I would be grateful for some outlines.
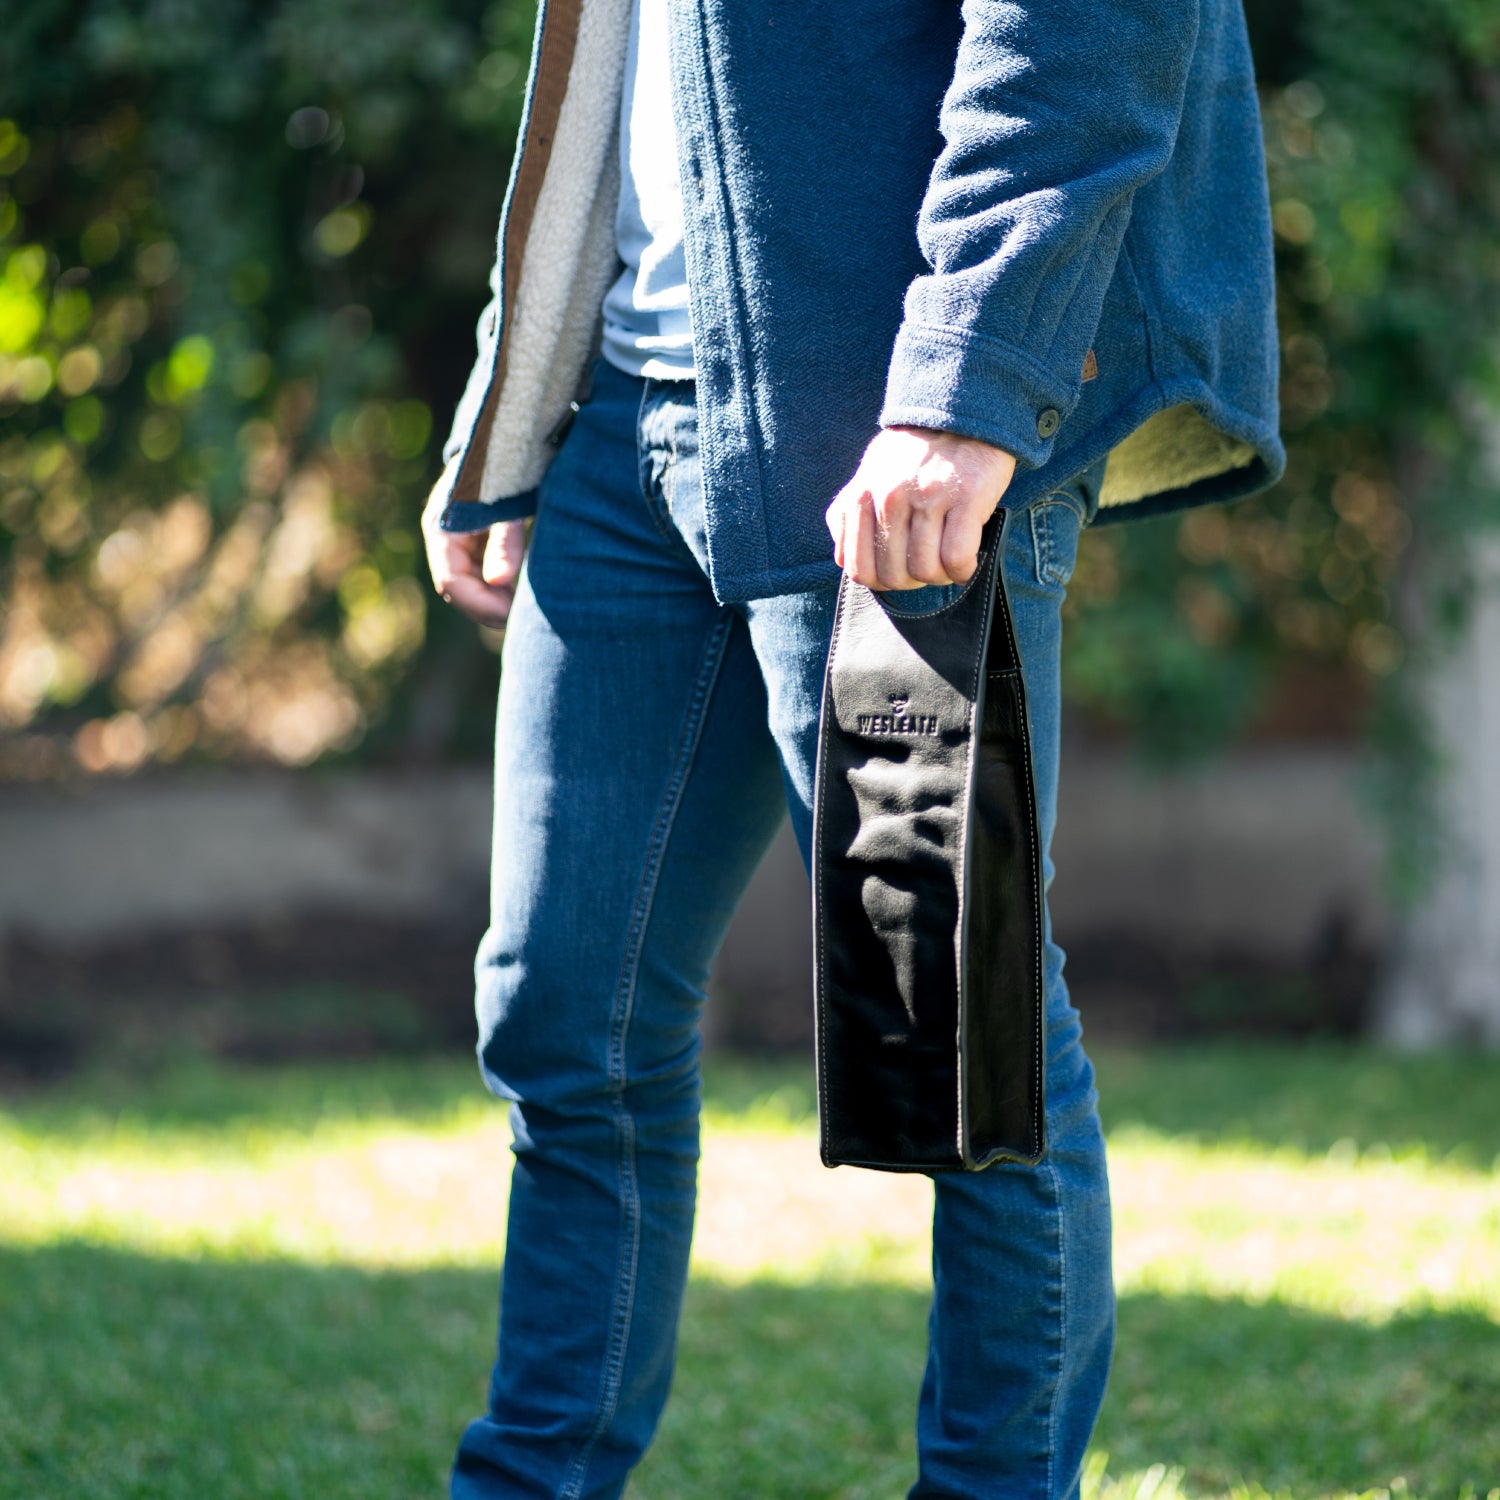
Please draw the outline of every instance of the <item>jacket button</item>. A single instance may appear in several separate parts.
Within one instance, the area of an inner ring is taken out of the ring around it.
[[[1049,406],[1039,414],[1037,420],[1037,430],[1039,437],[1046,439],[1052,437],[1059,428],[1061,419],[1059,411],[1055,408]]]

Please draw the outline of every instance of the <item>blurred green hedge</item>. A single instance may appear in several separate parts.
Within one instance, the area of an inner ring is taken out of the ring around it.
[[[6,610],[0,633],[0,776],[49,776],[186,759],[428,758],[488,753],[496,644],[432,598],[419,549],[418,516],[472,351],[521,98],[534,14],[509,0],[280,0],[29,0],[0,41],[0,536]],[[1160,757],[1202,753],[1264,717],[1290,681],[1353,704],[1408,762],[1421,753],[1421,729],[1398,690],[1434,601],[1449,617],[1463,604],[1463,538],[1498,509],[1479,457],[1496,394],[1494,342],[1500,323],[1500,14],[1491,0],[1251,2],[1276,224],[1288,476],[1274,492],[1234,505],[1090,535],[1072,591],[1066,677],[1071,699]]]
[[[1480,461],[1486,431],[1497,425],[1496,334],[1500,316],[1500,11],[1491,0],[1437,0],[1417,6],[1386,0],[1254,0],[1247,6],[1260,83],[1276,237],[1286,477],[1275,489],[1243,503],[1091,537],[1073,604],[1077,620],[1067,666],[1074,698],[1114,711],[1149,752],[1167,756],[1211,749],[1266,709],[1269,690],[1292,676],[1310,690],[1293,710],[1317,718],[1317,692],[1357,699],[1390,756],[1409,764],[1421,751],[1398,671],[1421,646],[1429,610],[1403,595],[1462,592],[1462,537],[1497,517],[1500,483]]]
[[[1,775],[117,770],[186,757],[309,762],[328,755],[483,753],[493,718],[493,660],[468,624],[429,596],[416,525],[439,445],[469,366],[519,114],[534,17],[525,4],[461,0],[287,0],[275,5],[236,0],[31,0],[0,35],[0,300],[0,535],[7,607],[0,643],[0,726],[7,730]]]

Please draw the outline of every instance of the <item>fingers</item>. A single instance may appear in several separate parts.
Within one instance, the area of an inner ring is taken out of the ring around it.
[[[447,580],[447,586],[440,590],[444,600],[478,623],[497,629],[503,626],[508,618],[513,595],[493,590],[476,577],[456,573]]]
[[[447,536],[438,544],[438,559],[433,568],[434,583],[444,600],[478,623],[496,628],[506,623],[515,586],[492,586],[483,578],[482,565],[494,527],[486,531]]]
[[[911,588],[917,585],[906,568],[909,522],[908,512],[902,497],[886,496],[883,507],[870,489],[860,486],[857,481],[845,489],[830,508],[830,530],[835,524],[835,559],[854,581],[876,590]]]
[[[844,492],[842,511],[842,566],[852,579],[873,588],[882,587],[877,569],[877,527],[869,494],[851,487]]]
[[[946,514],[939,544],[940,568],[951,582],[966,583],[975,573],[985,518],[974,505],[951,507]]]
[[[482,579],[492,587],[513,592],[518,578],[525,549],[525,523],[519,521],[493,525],[489,530],[481,571]]]
[[[995,509],[1014,475],[1015,458],[991,444],[940,431],[912,428],[892,428],[881,431],[870,441],[855,476],[830,505],[826,518],[834,543],[835,560],[853,580],[878,591],[967,582],[974,574],[985,524]]]
[[[442,598],[477,623],[497,629],[504,625],[511,610],[525,546],[525,522],[501,523],[476,532],[452,533],[442,530],[437,521],[441,507],[430,504],[422,517],[422,529],[429,568],[435,588]]]
[[[870,509],[872,513],[875,549],[875,565],[880,587],[893,590],[907,589],[916,585],[906,566],[912,499],[906,488],[902,488],[881,498],[872,497]]]
[[[857,483],[858,477],[830,506],[829,525],[835,536],[835,560],[855,581],[877,590],[905,590],[926,584],[951,582],[940,560],[946,502],[917,493],[915,486],[903,486],[880,494]]]
[[[947,566],[943,544],[958,507],[950,503],[935,506],[918,502],[911,508],[906,543],[906,569],[912,578],[922,584],[947,584],[956,580]]]
[[[844,492],[841,491],[830,504],[825,513],[825,522],[833,541],[835,562],[842,570],[845,566],[844,549]]]

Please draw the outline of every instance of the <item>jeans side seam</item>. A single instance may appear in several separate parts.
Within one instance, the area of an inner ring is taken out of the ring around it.
[[[620,1259],[616,1268],[616,1293],[598,1412],[589,1432],[568,1470],[557,1500],[578,1500],[595,1447],[616,1413],[633,1312],[641,1217],[635,1155],[636,1131],[625,1097],[628,1084],[626,1050],[643,946],[663,858],[700,739],[708,701],[720,669],[734,618],[726,614],[713,627],[687,709],[677,756],[655,820],[634,905],[612,1011],[608,1067],[614,1095],[612,1106],[620,1139],[618,1162],[622,1180],[622,1215],[625,1221]]]
[[[1034,553],[1034,570],[1036,581],[1041,586],[1050,586],[1051,553],[1048,527],[1040,515],[1043,505],[1056,503],[1048,500],[1032,508],[1029,517]]]
[[[1057,1444],[1058,1413],[1066,1361],[1067,1313],[1067,1272],[1063,1196],[1055,1164],[1047,1163],[1047,1172],[1056,1209],[1057,1233],[1058,1298],[1056,1367],[1053,1373],[1052,1389],[1049,1397],[1046,1494],[1047,1500],[1055,1500],[1055,1471]]]

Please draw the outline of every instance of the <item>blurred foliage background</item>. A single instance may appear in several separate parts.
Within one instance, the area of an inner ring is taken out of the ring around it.
[[[424,760],[489,753],[495,642],[436,601],[426,583],[417,522],[472,350],[518,120],[534,16],[528,0],[279,0],[28,0],[0,40],[0,566],[0,777],[51,778],[184,761]],[[1500,486],[1483,465],[1500,392],[1500,15],[1491,1],[1250,0],[1276,227],[1288,476],[1275,490],[1244,503],[1092,534],[1071,593],[1070,699],[1159,759],[1192,756],[1279,721],[1365,731],[1381,749],[1392,806],[1411,808],[1427,742],[1408,684],[1464,607],[1466,537],[1500,513]]]
[[[0,651],[1,774],[17,778],[132,770],[148,762],[265,759],[299,766],[327,757],[480,754],[492,725],[491,660],[471,626],[430,596],[417,529],[422,500],[468,365],[519,115],[533,20],[526,4],[414,0],[395,8],[359,0],[151,0],[40,0],[7,19],[0,51],[0,345],[0,554],[6,604]]]

